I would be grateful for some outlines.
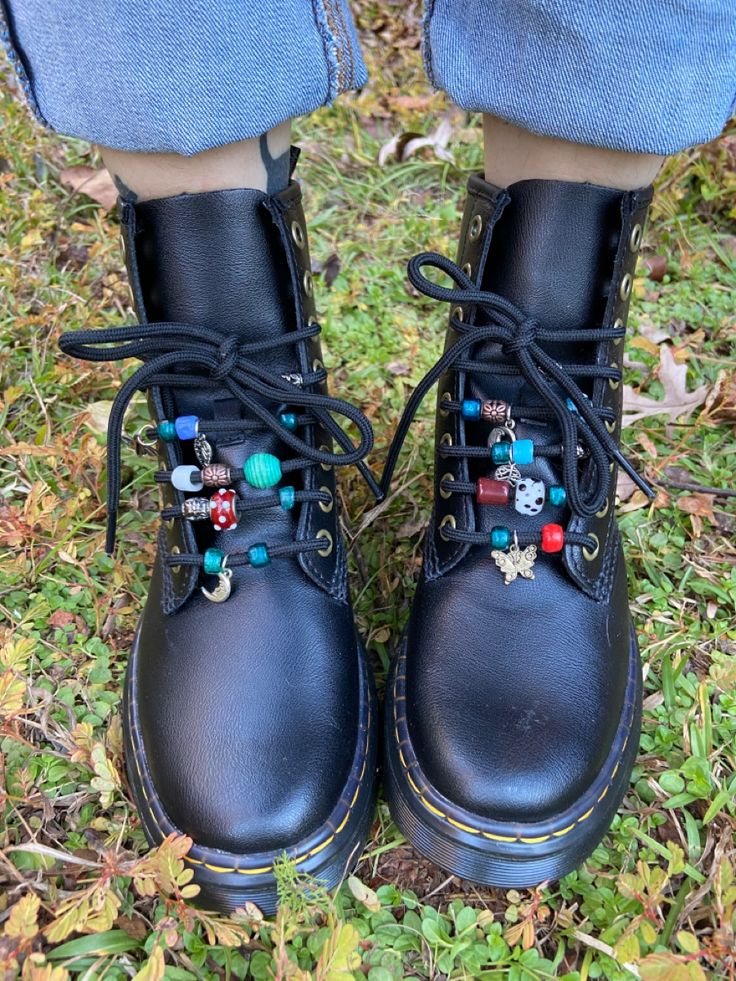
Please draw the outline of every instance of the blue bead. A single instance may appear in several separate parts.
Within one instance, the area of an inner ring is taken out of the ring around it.
[[[176,434],[180,440],[192,440],[197,436],[199,420],[197,416],[192,415],[176,417],[175,424]]]
[[[280,420],[285,429],[292,431],[295,431],[297,427],[297,415],[294,413],[280,413]]]
[[[526,439],[517,440],[511,444],[511,461],[518,465],[527,465],[532,463],[534,459],[534,445],[532,440]]]
[[[563,506],[566,502],[566,492],[564,487],[560,486],[552,486],[548,488],[548,501],[553,506]]]
[[[511,541],[511,533],[509,529],[503,526],[495,526],[491,529],[490,538],[490,544],[493,549],[504,551],[508,549]]]
[[[471,399],[463,400],[461,410],[463,418],[469,420],[477,420],[480,418],[481,408],[481,403],[479,400]]]
[[[566,398],[566,404],[569,411],[579,415],[578,409],[574,402],[570,398]],[[589,397],[585,394],[585,399],[589,401]]]
[[[492,462],[496,465],[507,463],[510,462],[511,444],[507,442],[498,442],[491,445],[490,449]]]
[[[264,543],[258,543],[248,548],[248,555],[251,566],[255,568],[263,567],[269,565],[271,561],[268,548]]]
[[[295,488],[292,486],[286,486],[279,489],[279,496],[281,507],[285,510],[289,510],[294,507],[295,499]]]
[[[205,550],[203,560],[204,570],[206,574],[211,574],[216,575],[222,571],[225,554],[222,550],[214,548],[209,548]]]

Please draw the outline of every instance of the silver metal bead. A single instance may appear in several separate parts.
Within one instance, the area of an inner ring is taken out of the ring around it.
[[[197,497],[185,500],[182,505],[182,515],[186,520],[193,521],[198,521],[210,519],[210,500],[207,498]]]

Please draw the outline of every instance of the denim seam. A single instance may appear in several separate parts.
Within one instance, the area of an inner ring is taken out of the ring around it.
[[[429,82],[432,87],[437,88],[432,68],[431,57],[430,23],[434,9],[435,0],[425,0],[425,8],[422,27],[422,54],[425,73]]]
[[[3,43],[9,63],[12,65],[21,88],[24,94],[26,104],[32,114],[40,124],[50,129],[50,125],[43,115],[35,95],[20,47],[14,36],[9,15],[5,3],[0,0],[0,37]]]
[[[314,0],[314,8],[316,23],[322,38],[328,70],[328,88],[327,101],[331,102],[342,92],[348,90],[352,76],[350,61],[350,43],[345,33],[339,5],[335,0]]]

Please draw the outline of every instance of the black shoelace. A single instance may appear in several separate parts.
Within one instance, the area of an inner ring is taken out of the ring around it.
[[[438,253],[422,253],[409,260],[408,279],[419,292],[432,299],[461,306],[470,313],[466,321],[453,316],[450,322],[459,336],[419,383],[407,403],[391,445],[381,483],[382,492],[386,495],[406,435],[422,400],[447,370],[489,375],[519,375],[542,398],[543,406],[514,406],[517,416],[556,421],[561,434],[559,446],[538,446],[537,456],[559,457],[569,508],[578,515],[590,518],[602,509],[610,492],[610,461],[616,461],[650,499],[656,494],[620,450],[605,424],[613,419],[613,411],[593,405],[575,379],[610,379],[617,383],[622,378],[618,369],[596,364],[562,364],[546,353],[541,344],[599,343],[624,337],[625,327],[546,330],[505,298],[479,288],[457,264]],[[489,446],[439,446],[439,455],[444,458],[489,458]],[[474,360],[468,356],[473,347],[484,342],[498,342],[502,354],[514,361]],[[450,527],[443,532],[447,538],[468,544],[487,544],[488,535]],[[424,276],[423,268],[432,266],[446,274],[455,284],[454,289],[438,285]],[[455,481],[441,484],[446,493],[473,493],[476,485]],[[593,545],[586,536],[566,533],[565,542],[576,545]],[[519,546],[538,542],[540,536],[527,533],[517,535]],[[588,466],[587,487],[580,486],[580,459],[584,457]],[[461,403],[450,401],[443,403],[448,411],[459,412]],[[486,323],[474,324],[473,312],[482,314]]]
[[[265,427],[299,456],[282,462],[283,472],[297,471],[317,465],[340,466],[356,464],[376,497],[381,493],[364,459],[373,446],[372,426],[364,414],[344,400],[306,390],[327,377],[323,367],[306,374],[294,373],[282,376],[253,362],[253,356],[281,347],[292,347],[320,333],[316,322],[277,337],[243,344],[237,336],[223,334],[210,327],[166,322],[99,330],[69,332],[59,339],[63,353],[92,362],[110,362],[134,359],[144,362],[122,385],[113,401],[107,429],[107,552],[114,550],[119,502],[124,415],[135,393],[156,387],[167,389],[210,388],[222,393],[223,387],[244,407],[250,419],[201,421],[201,431],[208,436]],[[341,454],[312,446],[289,429],[259,398],[270,402],[303,408],[294,428],[320,423],[342,449]],[[270,556],[289,555],[325,549],[324,539],[269,546]],[[360,439],[356,446],[332,415],[340,415],[355,425]],[[279,496],[269,495],[239,506],[243,509],[274,506]],[[296,490],[293,502],[322,501],[324,493]],[[176,565],[202,565],[202,555],[176,555]],[[227,556],[230,567],[249,563],[248,553]],[[165,517],[183,517],[179,508],[166,510]],[[158,475],[157,479],[169,479],[169,474]]]

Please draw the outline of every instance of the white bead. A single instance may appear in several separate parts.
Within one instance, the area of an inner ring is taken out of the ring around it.
[[[525,477],[516,484],[514,505],[517,512],[524,515],[535,515],[541,512],[544,506],[545,494],[545,487],[542,481],[533,480]]]
[[[171,475],[171,484],[180,491],[195,492],[201,491],[204,485],[201,479],[199,468],[192,465],[181,465],[174,468]]]

